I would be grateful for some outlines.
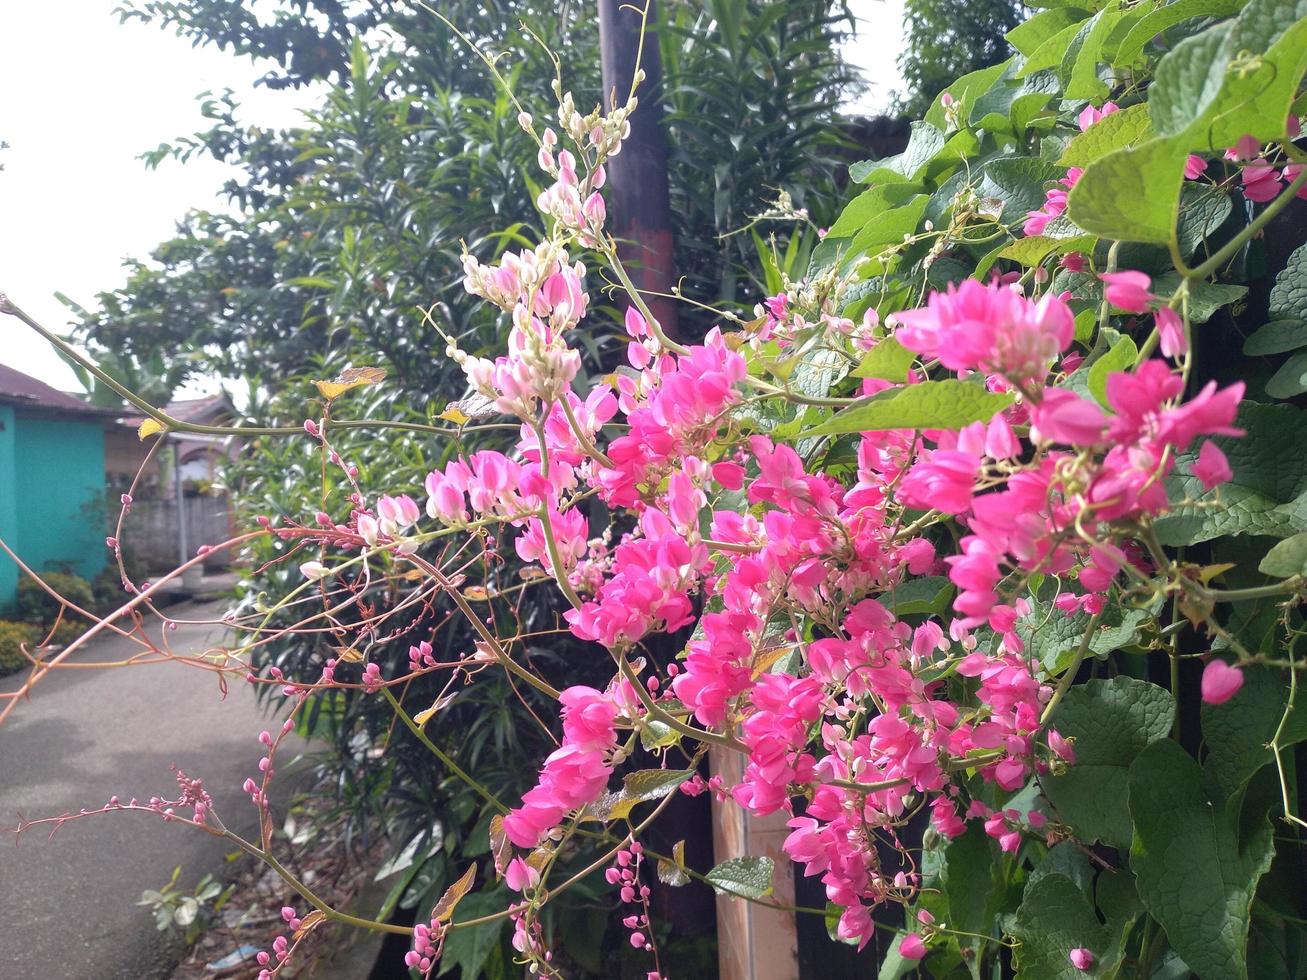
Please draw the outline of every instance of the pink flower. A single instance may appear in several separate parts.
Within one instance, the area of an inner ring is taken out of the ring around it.
[[[1240,175],[1243,194],[1248,201],[1256,203],[1263,203],[1273,200],[1279,193],[1281,188],[1280,175],[1275,169],[1264,161],[1259,159],[1243,168]]]
[[[1066,389],[1054,388],[1046,391],[1040,403],[1031,410],[1031,436],[1035,441],[1061,443],[1070,445],[1089,446],[1100,442],[1107,427],[1107,419],[1097,405]]]
[[[1241,689],[1245,678],[1240,669],[1219,659],[1213,659],[1205,666],[1201,680],[1201,698],[1204,703],[1218,705],[1227,701]]]
[[[958,515],[969,509],[981,460],[977,455],[951,450],[937,450],[927,458],[919,461],[911,468],[901,482],[899,490],[900,498],[909,505],[925,510],[933,508],[947,514]]]
[[[1107,101],[1100,110],[1091,105],[1086,105],[1079,115],[1077,121],[1082,132],[1087,130],[1104,117],[1118,111],[1120,107],[1111,101]]]
[[[1108,302],[1119,309],[1135,313],[1142,313],[1147,309],[1149,304],[1157,298],[1150,291],[1151,280],[1146,274],[1136,271],[1124,271],[1120,272],[1101,274],[1099,278],[1107,284],[1105,292]]]
[[[505,871],[505,882],[510,889],[520,893],[535,887],[539,882],[541,873],[518,856],[510,861]]]
[[[1235,145],[1226,151],[1225,158],[1233,162],[1245,162],[1250,161],[1258,157],[1260,153],[1261,145],[1259,141],[1249,134],[1245,134],[1237,141]]]
[[[1197,459],[1191,469],[1192,474],[1202,483],[1204,489],[1209,490],[1218,485],[1229,481],[1234,476],[1224,453],[1214,442],[1209,440],[1204,442],[1199,451]]]
[[[899,326],[895,337],[909,350],[939,359],[946,368],[956,371],[978,370],[1016,380],[1043,380],[1052,361],[1070,345],[1074,335],[1074,318],[1064,299],[1050,293],[1035,302],[998,283],[983,284],[969,279],[943,293],[932,292],[925,307],[894,314]]]
[[[1069,960],[1076,969],[1084,971],[1090,969],[1094,962],[1094,955],[1089,949],[1082,947],[1071,949],[1068,955]]]
[[[1183,323],[1180,317],[1174,310],[1167,306],[1162,306],[1156,311],[1155,318],[1157,329],[1159,333],[1160,347],[1164,356],[1174,358],[1183,354],[1188,350],[1188,345],[1183,328]]]
[[[1191,154],[1186,159],[1184,175],[1187,180],[1197,180],[1206,170],[1208,163],[1203,157]]]
[[[900,943],[899,950],[900,955],[905,959],[916,961],[924,958],[927,952],[926,946],[921,936],[915,933],[904,936]]]

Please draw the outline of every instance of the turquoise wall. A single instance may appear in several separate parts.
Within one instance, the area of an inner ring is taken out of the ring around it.
[[[104,429],[99,421],[28,418],[18,415],[13,428],[13,493],[18,555],[37,572],[67,568],[90,580],[106,565],[104,474]]]
[[[17,498],[15,447],[15,416],[12,407],[0,405],[0,538],[12,549],[19,551],[16,502]],[[15,596],[18,574],[16,565],[0,551],[0,614]]]

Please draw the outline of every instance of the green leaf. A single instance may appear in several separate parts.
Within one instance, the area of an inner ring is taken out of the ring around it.
[[[1307,529],[1307,454],[1303,454],[1301,433],[1307,430],[1307,420],[1299,409],[1285,405],[1265,405],[1245,402],[1240,408],[1235,424],[1248,432],[1244,437],[1216,437],[1212,440],[1225,452],[1233,472],[1233,480],[1211,491],[1205,491],[1197,479],[1189,475],[1198,447],[1179,455],[1176,474],[1167,481],[1172,500],[1188,498],[1198,501],[1198,506],[1178,507],[1154,525],[1162,543],[1172,547],[1193,544],[1226,535],[1257,534],[1284,538]]]
[[[1088,391],[1101,406],[1108,407],[1106,395],[1108,374],[1124,371],[1132,366],[1138,354],[1138,349],[1133,339],[1124,335],[1104,354],[1091,365],[1088,374]]]
[[[1073,7],[1058,7],[1035,14],[1008,32],[1005,37],[1017,51],[1026,56],[1033,54],[1042,44],[1058,33],[1087,19],[1090,15],[1088,11]]]
[[[629,773],[624,777],[622,790],[612,793],[607,793],[587,809],[587,814],[603,822],[621,819],[627,816],[636,805],[664,797],[676,790],[678,786],[693,775],[693,770],[650,769]]]
[[[1054,238],[1047,235],[1030,236],[1016,240],[1002,249],[998,257],[1015,261],[1026,267],[1036,267],[1051,255],[1058,255],[1074,251],[1087,251],[1092,249],[1096,240],[1095,236],[1079,234],[1072,237],[1062,238]]]
[[[1261,816],[1241,841],[1239,831],[1239,808],[1211,800],[1204,791],[1200,766],[1175,742],[1163,738],[1144,749],[1129,769],[1129,810],[1135,826],[1130,858],[1140,897],[1148,911],[1164,928],[1171,946],[1198,976],[1247,980],[1246,949],[1250,909],[1258,880],[1270,866],[1273,850],[1271,824]]]
[[[1109,153],[1089,165],[1069,195],[1067,215],[1082,229],[1107,238],[1162,244],[1170,243],[1176,223],[1186,154],[1170,140],[1155,139]]]
[[[1049,36],[1027,56],[1017,77],[1027,77],[1035,72],[1056,67],[1062,64],[1071,43],[1081,29],[1081,22],[1077,21],[1069,24]]]
[[[1269,314],[1272,319],[1291,319],[1300,321],[1307,320],[1307,244],[1297,248],[1290,256],[1284,268],[1277,276],[1269,298]]]
[[[914,186],[907,184],[890,184],[868,188],[847,204],[825,237],[830,239],[851,238],[869,222],[892,208],[902,204],[916,193]]]
[[[948,902],[948,925],[962,931],[983,934],[988,932],[992,918],[991,899],[996,887],[994,877],[994,842],[981,827],[973,823],[963,835],[950,841],[944,849],[944,864],[941,875],[943,890]]]
[[[1127,805],[1128,771],[1134,759],[1148,745],[1169,735],[1176,706],[1170,693],[1157,685],[1121,675],[1109,680],[1093,680],[1069,690],[1049,723],[1065,737],[1075,739],[1076,762],[1062,775],[1045,779],[1045,793],[1059,815],[1071,826],[1077,837],[1088,844],[1098,840],[1124,848],[1131,841],[1131,817]]]
[[[851,373],[854,378],[875,378],[900,383],[905,381],[909,369],[915,360],[917,355],[905,348],[893,337],[888,337],[882,340],[865,355],[860,363]]]
[[[1182,187],[1181,204],[1177,228],[1177,239],[1181,255],[1189,258],[1225,222],[1232,210],[1231,198],[1226,192],[1206,185],[1186,182]],[[1205,282],[1200,285],[1211,285]]]
[[[1195,323],[1206,323],[1221,307],[1234,303],[1243,297],[1249,291],[1246,286],[1230,284],[1204,282],[1191,283],[1189,298],[1189,313],[1191,321]],[[1181,277],[1173,270],[1155,278],[1153,284],[1153,289],[1160,295],[1169,295],[1180,285]]]
[[[993,161],[984,167],[978,193],[983,197],[995,198],[1003,202],[1002,217],[1010,222],[1043,205],[1045,198],[1045,186],[1065,177],[1065,170],[1052,162],[1030,157],[1004,157]]]
[[[1110,152],[1141,142],[1152,135],[1152,125],[1146,103],[1138,103],[1104,117],[1085,131],[1075,136],[1064,151],[1058,162],[1064,167],[1084,167]]]
[[[1031,597],[1031,612],[1017,621],[1016,630],[1025,643],[1025,656],[1040,662],[1048,674],[1060,673],[1070,661],[1078,648],[1092,617],[1083,611],[1068,615],[1058,610],[1048,600]],[[1100,657],[1137,642],[1139,627],[1149,614],[1146,609],[1127,609],[1117,602],[1109,601],[1102,614],[1098,629],[1090,641],[1089,654]]]
[[[861,400],[814,427],[803,432],[802,437],[894,429],[938,429],[957,430],[975,421],[986,421],[1013,401],[1011,394],[993,393],[978,385],[953,379],[946,379],[893,388]]]
[[[953,590],[952,584],[946,577],[922,577],[909,579],[884,596],[888,600],[892,600],[892,605],[895,615],[899,617],[910,615],[940,615],[947,609]]]
[[[1069,878],[1061,874],[1049,874],[1031,880],[1027,885],[1011,927],[1011,934],[1021,941],[1014,954],[1017,975],[1026,980],[1084,980],[1086,975],[1069,961],[1070,950],[1087,947],[1094,955],[1096,972],[1115,944],[1109,927],[1100,923],[1093,907],[1081,889]]]
[[[1265,384],[1265,390],[1268,395],[1277,399],[1288,399],[1307,391],[1307,351],[1300,351],[1289,358]]]
[[[940,128],[925,121],[912,122],[909,142],[903,153],[883,160],[861,162],[850,167],[850,177],[855,183],[880,182],[879,171],[887,171],[891,178],[895,176],[912,180],[932,160],[945,144],[944,133]]]
[[[723,861],[706,874],[706,878],[718,893],[758,899],[771,895],[774,889],[773,881],[774,863],[771,858],[746,856]]]
[[[1086,99],[1097,101],[1108,95],[1108,86],[1098,77],[1098,65],[1102,58],[1104,44],[1122,17],[1121,0],[1112,0],[1083,27],[1067,53],[1075,57],[1068,72],[1064,69],[1065,86],[1064,97],[1068,99]]]
[[[1278,727],[1288,700],[1287,683],[1279,672],[1266,667],[1251,666],[1243,668],[1244,684],[1232,698],[1220,705],[1203,704],[1201,713],[1203,735],[1208,751],[1203,767],[1226,797],[1232,797],[1263,767],[1273,763],[1273,756],[1268,747]],[[1282,749],[1307,739],[1307,697],[1299,696],[1281,735],[1280,744]]]
[[[1226,68],[1234,51],[1232,37],[1235,23],[1226,21],[1182,41],[1159,62],[1150,92],[1149,103],[1154,129],[1162,136],[1181,136],[1216,105],[1224,83]]]
[[[977,96],[989,90],[1009,69],[1012,59],[986,67],[963,76],[950,84],[945,91],[940,93],[924,116],[924,121],[945,132],[948,128],[945,108],[941,100],[945,93],[951,96],[955,104],[961,104],[963,110],[968,112],[975,102]]]
[[[1288,578],[1292,576],[1307,574],[1307,532],[1303,532],[1279,542],[1267,553],[1258,566],[1258,570],[1266,575],[1279,578]]]
[[[1146,44],[1163,31],[1186,20],[1197,17],[1224,17],[1237,12],[1247,0],[1177,0],[1149,12],[1132,26],[1129,32],[1119,45],[1112,60],[1116,65],[1129,65],[1137,59]]]
[[[1250,356],[1261,356],[1294,350],[1307,345],[1307,321],[1291,319],[1282,319],[1270,322],[1262,326],[1246,339],[1243,346],[1243,353]]]
[[[1246,133],[1263,142],[1283,138],[1287,131],[1287,118],[1299,85],[1307,68],[1307,0],[1251,0],[1234,23],[1231,46],[1233,54],[1220,96],[1208,119],[1196,119],[1191,130],[1191,149],[1220,149],[1231,145]]]

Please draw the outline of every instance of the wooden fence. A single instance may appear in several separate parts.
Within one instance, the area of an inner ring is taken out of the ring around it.
[[[152,569],[175,568],[180,562],[180,525],[184,520],[186,557],[191,557],[201,545],[215,545],[232,536],[233,521],[227,498],[223,496],[185,497],[179,510],[177,499],[154,499],[138,500],[133,503],[123,530],[123,546],[126,552],[143,560]],[[212,553],[204,563],[206,570],[225,568],[232,562],[228,550],[221,549]]]

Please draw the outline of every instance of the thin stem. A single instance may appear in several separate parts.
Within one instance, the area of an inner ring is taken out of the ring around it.
[[[1052,697],[1045,708],[1040,720],[1041,727],[1048,722],[1073,682],[1081,664],[1085,657],[1102,617],[1102,611],[1091,616],[1084,635],[1072,661],[1060,679]]]
[[[430,751],[452,772],[479,795],[502,813],[509,813],[511,809],[481,784],[464,771],[451,757],[432,742],[422,729],[409,715],[387,687],[382,687],[382,693],[389,702],[397,715],[426,748]]]

